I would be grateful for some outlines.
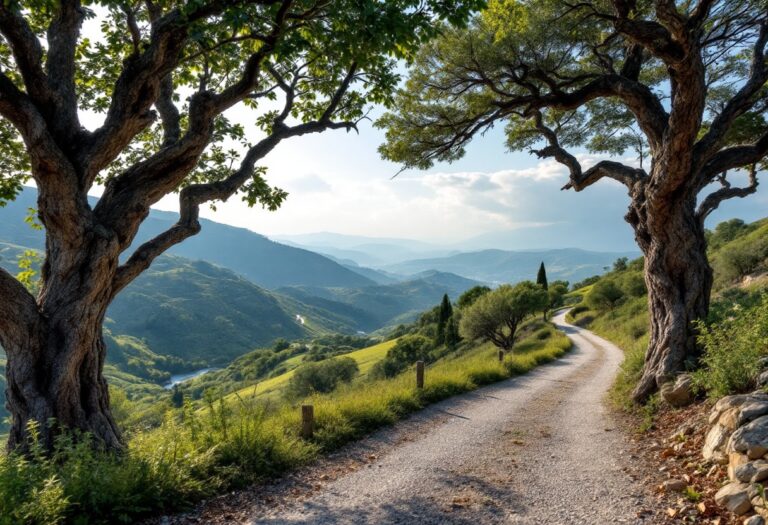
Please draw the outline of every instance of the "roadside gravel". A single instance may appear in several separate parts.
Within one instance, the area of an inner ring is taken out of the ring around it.
[[[214,501],[202,510],[175,523],[322,524],[404,523],[467,524],[503,523],[514,524],[654,524],[652,497],[645,492],[626,434],[617,427],[603,401],[623,357],[620,349],[584,329],[567,324],[562,313],[553,321],[573,339],[574,349],[555,363],[544,365],[527,374],[432,405],[415,416],[342,451],[311,468],[296,473],[266,487]]]

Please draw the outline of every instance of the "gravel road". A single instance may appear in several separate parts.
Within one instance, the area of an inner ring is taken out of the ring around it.
[[[539,367],[531,373],[435,404],[409,420],[372,436],[320,467],[327,469],[352,456],[365,458],[358,466],[336,470],[336,475],[284,480],[269,492],[288,496],[269,497],[231,515],[232,521],[254,524],[320,524],[443,523],[576,524],[653,523],[653,518],[642,512],[653,505],[635,476],[626,435],[616,427],[604,405],[604,397],[623,357],[620,349],[588,331],[568,324],[561,312],[553,321],[573,339],[574,349],[557,362]]]

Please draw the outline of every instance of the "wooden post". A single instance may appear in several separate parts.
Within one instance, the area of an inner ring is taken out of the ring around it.
[[[498,353],[498,358],[499,362],[503,362],[504,360],[504,352],[503,350],[499,350]]]
[[[416,361],[416,385],[418,389],[424,389],[424,361]]]
[[[302,405],[302,424],[301,437],[305,439],[310,439],[313,437],[314,427],[314,414],[313,405]]]

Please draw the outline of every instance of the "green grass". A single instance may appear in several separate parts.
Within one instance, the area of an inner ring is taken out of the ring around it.
[[[295,371],[303,362],[303,355],[297,355],[285,361],[281,366],[289,371],[242,389],[232,394],[228,395],[225,399],[230,402],[261,396],[280,393],[285,387]],[[341,355],[354,359],[358,364],[361,376],[365,376],[375,364],[386,356],[387,351],[395,345],[396,339]]]
[[[223,400],[209,402],[207,410],[198,412],[189,404],[180,412],[168,411],[165,422],[158,428],[136,433],[131,437],[127,453],[118,457],[96,453],[85,443],[62,442],[53,459],[30,462],[17,455],[0,455],[0,525],[15,523],[132,523],[144,516],[181,509],[202,498],[272,477],[312,461],[322,454],[398,420],[432,403],[530,370],[563,355],[571,346],[570,340],[551,326],[529,329],[512,354],[501,363],[497,360],[497,350],[489,344],[466,348],[464,352],[450,355],[427,367],[424,389],[416,389],[413,368],[392,379],[361,379],[330,394],[313,396],[296,404],[264,402],[262,397],[241,397],[234,403]],[[312,440],[300,439],[300,404],[309,402],[315,406],[316,432]],[[390,342],[349,353],[367,371],[395,342]],[[270,388],[285,380],[284,375],[275,379]]]

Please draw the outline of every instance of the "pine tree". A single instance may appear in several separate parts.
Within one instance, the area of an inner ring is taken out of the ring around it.
[[[537,276],[537,284],[541,285],[546,291],[548,289],[548,285],[545,266],[542,260],[539,268]]]
[[[448,297],[445,293],[440,306],[438,318],[438,323],[436,341],[437,345],[445,343],[446,335],[446,330],[447,324],[453,313],[452,305]]]

